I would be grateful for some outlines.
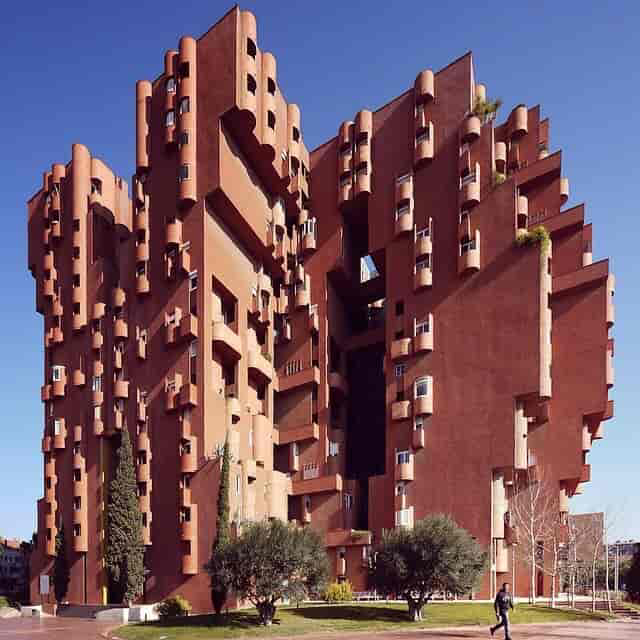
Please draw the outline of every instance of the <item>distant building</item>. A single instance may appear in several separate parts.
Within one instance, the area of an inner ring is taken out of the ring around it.
[[[30,544],[14,539],[4,539],[0,538],[0,596],[4,596],[10,599],[19,601],[28,600],[29,568],[29,559],[31,548]]]

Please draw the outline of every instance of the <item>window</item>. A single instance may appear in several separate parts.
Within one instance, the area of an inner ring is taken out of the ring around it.
[[[395,366],[395,376],[398,377],[405,375],[406,371],[406,365],[404,364],[399,364]]]
[[[423,397],[428,395],[429,382],[427,377],[423,377],[415,380],[415,397]]]
[[[197,384],[197,356],[198,344],[196,339],[190,343],[189,348],[189,360],[190,380],[191,384]]]
[[[401,175],[396,178],[396,184],[400,185],[401,184],[411,180],[413,174],[409,173],[404,173],[406,174]]]
[[[246,47],[247,45],[247,54],[251,57],[255,59],[257,54],[257,48],[255,43],[251,38],[247,38]]]
[[[92,178],[91,181],[91,193],[95,193],[100,194],[102,193],[102,181],[96,178]]]
[[[397,402],[404,401],[404,390],[398,390],[396,393],[396,400]]]
[[[101,420],[101,413],[102,413],[101,409],[101,405],[95,405],[94,408],[94,419],[97,420]]]
[[[299,446],[297,442],[293,442],[292,445],[292,454],[294,457],[298,457],[299,453]]]
[[[80,275],[78,274],[74,274],[73,277],[72,281],[72,285],[75,289],[76,288],[80,287]]]
[[[179,104],[179,114],[187,113],[190,112],[190,99],[187,95],[186,97],[181,98]]]
[[[396,463],[397,465],[404,464],[408,464],[410,461],[410,454],[409,450],[398,450],[400,451],[396,451]]]
[[[79,259],[80,257],[80,247],[76,246],[74,246],[73,249],[73,259]]]
[[[54,435],[57,436],[61,435],[63,426],[63,423],[61,419],[54,419],[53,423],[54,429]]]
[[[65,367],[60,365],[56,365],[52,366],[52,381],[55,382],[61,381],[63,377]]]
[[[146,262],[141,262],[137,264],[136,269],[136,274],[138,277],[146,275]]]
[[[100,375],[96,375],[92,377],[92,391],[97,392],[103,391],[102,390],[102,376]]]
[[[350,511],[352,509],[353,505],[353,495],[349,493],[345,493],[343,496],[344,504],[344,508],[346,511]]]
[[[76,496],[76,497],[73,498],[73,508],[76,512],[77,511],[81,509],[81,498]]]
[[[257,88],[257,84],[255,79],[251,74],[247,74],[247,91],[253,95],[257,94],[256,93]]]
[[[357,167],[357,174],[360,175],[364,175],[368,174],[368,167],[367,163],[363,163]]]
[[[367,145],[369,140],[368,139],[368,132],[362,132],[359,139],[357,140],[357,144],[358,146]]]
[[[239,474],[235,476],[235,488],[236,496],[239,496],[241,492],[241,479]]]
[[[179,175],[178,179],[180,183],[189,179],[189,166],[188,164],[184,164],[180,166],[179,171]]]
[[[267,114],[267,123],[269,128],[274,129],[275,129],[276,123],[276,117],[274,113],[268,109]]]
[[[198,279],[198,275],[197,271],[194,271],[189,274],[189,306],[191,314],[197,316],[197,299]]]
[[[476,175],[475,171],[473,172],[467,173],[461,177],[461,186],[465,186],[465,185],[476,181]]]
[[[190,69],[189,62],[183,62],[180,66],[179,71],[180,77],[183,78],[189,77],[190,73]]]
[[[415,335],[417,336],[423,333],[430,333],[430,322],[429,318],[417,321],[416,321],[415,328]]]
[[[300,132],[298,128],[294,126],[292,128],[292,139],[297,142],[299,142],[300,138]]]
[[[406,487],[404,483],[398,483],[396,486],[396,496],[402,496],[406,495]]]
[[[395,332],[394,337],[395,340],[399,340],[403,338],[404,338],[404,330],[399,330]]]
[[[269,77],[267,80],[267,90],[271,95],[275,95],[276,91],[276,85],[275,80]]]
[[[73,533],[74,537],[80,537],[81,535],[81,525],[79,524],[74,524],[73,527]]]
[[[404,204],[399,204],[396,208],[396,219],[401,217],[401,216],[409,214],[411,210],[410,207],[409,203],[402,203]]]
[[[395,312],[396,316],[402,316],[404,313],[404,304],[403,300],[397,300],[395,304]]]
[[[167,127],[174,126],[175,122],[175,112],[172,110],[170,110],[166,112],[165,117],[165,126]]]
[[[329,441],[329,456],[338,456],[339,454],[339,442],[331,441]]]
[[[416,265],[416,271],[418,271],[422,269],[429,269],[430,267],[430,254],[426,254],[423,259],[417,262]]]
[[[184,131],[179,134],[178,141],[179,146],[183,146],[189,143],[189,133],[188,131]]]
[[[189,507],[182,507],[181,510],[180,514],[180,518],[181,522],[190,522],[191,518],[191,511]]]
[[[468,210],[464,210],[459,212],[459,224],[462,224],[467,222],[470,218],[470,211]]]
[[[406,509],[402,509],[396,512],[396,526],[409,526],[411,522],[411,507]]]
[[[340,183],[340,187],[344,187],[350,184],[351,180],[351,173],[347,173],[342,176],[341,175]]]
[[[176,81],[174,76],[171,76],[166,79],[165,85],[166,91],[168,93],[175,93],[176,89]]]
[[[430,131],[428,127],[420,132],[416,135],[416,141],[418,144],[424,142],[428,141],[430,138]]]
[[[416,232],[416,237],[417,239],[429,237],[430,235],[430,229],[428,226]]]
[[[467,236],[464,236],[461,241],[461,254],[465,254],[469,251],[476,249],[475,238],[471,239]]]
[[[80,482],[81,480],[81,470],[77,468],[73,470],[73,478],[74,482]]]
[[[424,420],[423,416],[416,416],[414,419],[414,430],[420,430],[424,428]]]
[[[300,231],[301,235],[305,235],[310,234],[315,236],[316,226],[316,218],[308,218],[300,227]]]

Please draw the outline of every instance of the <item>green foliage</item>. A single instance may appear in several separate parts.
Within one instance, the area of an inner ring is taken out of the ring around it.
[[[543,225],[539,225],[528,231],[523,229],[519,230],[516,239],[516,244],[519,246],[523,246],[539,244],[542,255],[546,255],[549,249],[551,240],[548,230]]]
[[[506,181],[506,175],[503,173],[499,173],[501,172],[494,171],[492,175],[492,178],[494,186],[498,186],[502,184]]]
[[[231,561],[234,577],[233,585],[241,597],[250,601],[259,611],[261,623],[270,626],[276,611],[275,603],[281,599],[289,598],[299,602],[313,594],[322,593],[328,573],[328,561],[322,540],[316,532],[309,528],[299,528],[279,520],[248,523],[240,535],[231,545]]]
[[[55,543],[55,548],[56,554],[53,569],[53,581],[55,597],[57,602],[61,603],[67,594],[70,580],[70,571],[66,551],[66,542],[64,528],[64,524],[62,524],[56,536]]]
[[[433,593],[442,591],[462,595],[469,592],[475,585],[486,564],[487,555],[466,530],[459,527],[449,516],[435,514],[417,522],[413,529],[401,528],[385,531],[373,557],[370,573],[372,582],[378,591],[385,594],[393,594],[407,600],[411,618],[416,621],[422,620],[422,608],[431,598]]]
[[[176,596],[168,598],[161,602],[157,607],[158,614],[161,620],[165,620],[173,618],[188,616],[192,609],[192,607],[188,600],[177,594]]]
[[[478,97],[476,97],[473,113],[484,121],[485,121],[495,114],[502,105],[502,99],[497,99],[494,101],[489,101],[483,100]]]
[[[210,584],[212,604],[217,615],[221,613],[227,598],[229,589],[233,578],[230,561],[229,546],[231,541],[230,526],[229,486],[230,466],[230,446],[227,436],[222,453],[222,462],[218,492],[217,506],[216,537],[213,544],[211,558],[205,567],[211,578]]]
[[[632,561],[626,573],[625,582],[627,592],[631,600],[635,602],[640,602],[640,549],[637,549],[635,553]]]
[[[117,454],[117,463],[115,473],[110,485],[107,519],[105,563],[110,580],[110,592],[115,602],[131,602],[142,594],[144,578],[144,546],[142,532],[142,517],[139,507],[137,492],[137,484],[130,439],[128,429],[123,429],[119,448]]]
[[[324,600],[330,603],[345,602],[349,602],[353,600],[353,592],[352,587],[349,581],[340,582],[335,582],[331,583],[326,590]]]

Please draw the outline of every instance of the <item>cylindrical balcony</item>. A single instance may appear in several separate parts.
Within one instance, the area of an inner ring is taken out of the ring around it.
[[[189,438],[190,446],[182,446],[180,457],[180,465],[181,473],[194,473],[197,469],[197,439],[194,437]]]
[[[178,246],[182,244],[182,221],[176,218],[166,224],[166,243],[169,247],[173,245]]]
[[[404,481],[406,482],[414,480],[414,457],[412,453],[409,462],[396,464],[395,477],[397,481]]]
[[[480,186],[479,177],[475,180],[462,185],[460,192],[460,206],[463,210],[477,205],[480,201]]]
[[[464,119],[461,128],[461,133],[460,133],[462,141],[467,142],[472,142],[479,138],[481,133],[481,125],[480,118],[475,115],[470,115]]]
[[[145,482],[149,482],[151,477],[150,472],[150,466],[147,462],[143,464],[137,464],[136,468],[136,472],[137,482],[141,483]]]
[[[145,274],[136,276],[136,294],[141,295],[148,294],[150,290],[150,286],[149,279]]]
[[[582,432],[582,452],[586,452],[590,451],[592,444],[592,439],[590,431],[588,425],[583,425]]]
[[[509,573],[509,559],[508,548],[504,539],[498,539],[496,542],[496,550],[495,569],[496,573]]]
[[[124,340],[128,339],[128,326],[126,320],[122,318],[116,318],[114,325],[114,340]]]
[[[411,403],[409,400],[400,400],[392,403],[391,408],[391,417],[393,421],[398,421],[408,419],[410,415]]]
[[[520,137],[526,134],[528,130],[528,111],[526,106],[521,104],[515,107],[511,113],[509,119],[509,129],[511,137]]]
[[[416,397],[413,401],[413,409],[414,415],[431,415],[433,412],[433,394],[429,392],[429,395]]]
[[[431,321],[429,331],[425,331],[420,333],[413,337],[413,348],[416,353],[428,352],[433,350],[433,334],[432,323]]]
[[[412,434],[412,445],[414,449],[419,449],[424,448],[425,444],[425,436],[423,428],[414,428]]]
[[[104,341],[102,332],[98,331],[97,331],[93,333],[92,338],[92,349],[97,350],[101,349]]]
[[[391,343],[391,359],[396,360],[404,358],[410,355],[411,342],[411,338],[403,338],[395,340]]]
[[[561,204],[565,204],[569,197],[569,180],[565,177],[560,177],[560,194]]]
[[[120,287],[115,287],[112,291],[112,306],[117,309],[121,308],[125,305],[126,299],[126,294],[124,289]]]
[[[432,286],[432,273],[431,268],[420,268],[415,270],[414,277],[414,290],[418,290],[424,288]]]
[[[271,430],[271,424],[264,414],[254,414],[252,417],[253,441],[253,458],[258,462],[264,463],[269,460],[270,447],[272,447]]]
[[[409,204],[406,211],[396,213],[396,217],[394,229],[396,236],[413,231],[414,225],[414,220],[412,207]]]
[[[415,241],[415,245],[414,254],[416,259],[432,253],[432,241],[430,235],[423,234],[416,236]]]
[[[435,95],[435,91],[434,74],[432,70],[424,70],[418,74],[414,83],[414,99],[416,104],[427,102],[433,100]]]
[[[128,399],[129,395],[129,382],[124,380],[117,380],[114,382],[113,393],[115,398],[122,399]]]
[[[152,87],[150,81],[138,81],[136,84],[136,163],[137,171],[143,171],[149,169],[149,159],[150,143],[149,139],[150,131],[149,120],[151,109],[151,105]]]
[[[506,146],[505,142],[495,142],[495,159],[496,171],[503,174],[506,172],[507,153]]]

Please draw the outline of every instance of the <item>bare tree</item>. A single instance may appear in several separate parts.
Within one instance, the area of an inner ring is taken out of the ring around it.
[[[555,584],[558,568],[559,535],[556,531],[556,526],[559,522],[558,490],[553,487],[543,467],[535,464],[535,459],[532,457],[531,464],[525,473],[519,475],[516,480],[510,501],[510,521],[518,532],[518,540],[517,555],[529,569],[530,577],[530,602],[536,604],[536,576],[538,571],[542,571],[552,576],[552,600],[555,595]],[[553,560],[551,567],[545,566],[545,549],[548,553],[550,549]]]

